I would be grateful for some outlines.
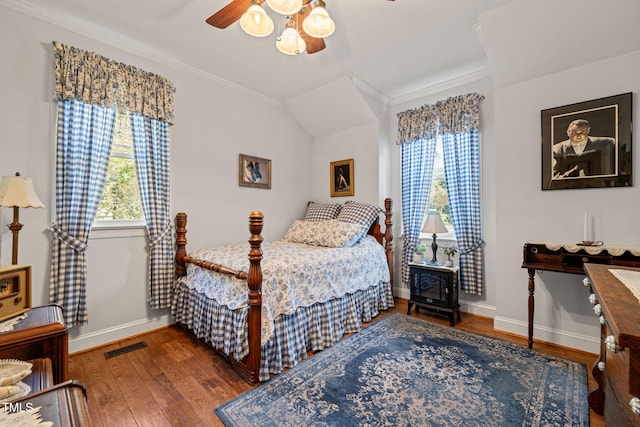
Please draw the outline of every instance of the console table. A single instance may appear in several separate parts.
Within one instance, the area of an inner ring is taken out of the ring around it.
[[[526,268],[528,272],[528,344],[529,348],[533,348],[533,332],[535,280],[535,270],[560,272],[567,273],[585,275],[584,264],[589,263],[624,266],[629,267],[640,267],[640,248],[619,247],[606,245],[596,246],[583,246],[576,244],[548,243],[525,243],[523,250],[523,259],[522,268]]]

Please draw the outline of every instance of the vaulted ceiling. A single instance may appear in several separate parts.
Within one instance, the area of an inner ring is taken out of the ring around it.
[[[205,24],[205,20],[232,0],[110,0],[106,1],[64,0],[0,0],[7,3],[25,4],[53,21],[77,27],[81,31],[92,31],[103,40],[119,43],[127,49],[171,57],[190,66],[278,100],[286,100],[328,83],[342,76],[351,76],[386,97],[392,98],[453,74],[464,74],[487,65],[480,35],[474,27],[481,13],[506,4],[510,0],[325,0],[328,11],[336,23],[336,32],[325,40],[326,49],[312,55],[286,56],[276,49],[275,40],[279,25],[282,32],[285,19],[266,8],[275,21],[276,29],[270,37],[256,38],[243,33],[238,22],[223,30]]]
[[[284,28],[284,18],[270,11],[276,26],[274,33],[267,38],[255,38],[244,33],[237,22],[223,30],[207,25],[204,21],[231,0],[119,0],[97,1],[77,0],[0,0],[0,4],[17,9],[145,57],[173,62],[292,106],[318,98],[318,90],[334,86],[343,91],[345,77],[384,100],[393,102],[440,83],[480,74],[491,76],[495,87],[534,78],[640,49],[639,0],[332,0],[325,0],[328,11],[336,23],[336,32],[325,40],[326,48],[318,53],[289,56],[280,53],[275,46],[276,34]],[[317,108],[329,113],[332,108],[327,97],[319,100]]]

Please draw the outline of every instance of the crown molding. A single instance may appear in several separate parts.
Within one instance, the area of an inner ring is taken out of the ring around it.
[[[389,105],[392,106],[405,103],[450,89],[454,88],[483,79],[491,76],[489,67],[485,66],[468,73],[442,81],[435,83],[414,91],[408,92],[402,95],[395,97],[390,100]]]
[[[245,95],[278,108],[284,110],[283,102],[220,77],[184,63],[169,55],[134,39],[128,38],[104,28],[75,17],[70,16],[51,9],[46,9],[24,0],[0,0],[0,6],[16,11],[42,21],[65,29],[108,45],[134,55],[163,65],[179,71],[185,72],[233,89]]]
[[[389,105],[389,98],[387,97],[376,89],[362,80],[352,76],[350,78],[355,87],[363,92],[376,99],[385,105]]]

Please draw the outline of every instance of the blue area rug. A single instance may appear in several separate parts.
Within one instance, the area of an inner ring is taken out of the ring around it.
[[[497,339],[487,338],[398,313],[394,313],[323,351],[216,409],[217,413],[226,426],[489,426],[588,426],[587,375],[585,365],[546,355]]]

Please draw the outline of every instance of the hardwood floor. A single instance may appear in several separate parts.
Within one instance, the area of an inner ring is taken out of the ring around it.
[[[81,380],[87,388],[89,410],[93,426],[221,426],[222,424],[213,411],[219,405],[230,400],[251,388],[230,368],[229,364],[202,343],[194,339],[179,327],[171,326],[70,356],[70,378]],[[456,324],[457,328],[475,333],[504,339],[523,346],[527,345],[527,338],[493,331],[492,319],[462,313],[462,321]],[[534,348],[541,352],[584,363],[590,373],[596,355],[544,343],[535,343]],[[143,341],[146,347],[106,359],[104,353]],[[605,426],[603,417],[590,411],[591,427]],[[448,324],[448,320],[420,313],[419,317],[443,324]],[[395,311],[406,313],[407,301],[401,299],[396,302]],[[595,383],[590,375],[589,388],[595,387]]]

